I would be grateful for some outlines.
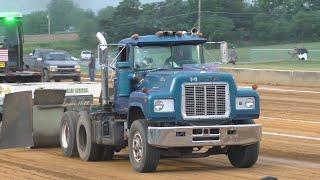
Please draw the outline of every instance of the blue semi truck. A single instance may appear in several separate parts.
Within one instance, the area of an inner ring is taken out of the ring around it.
[[[256,163],[259,153],[259,144],[262,132],[261,125],[254,123],[253,119],[257,119],[260,113],[259,96],[255,89],[238,89],[233,76],[227,73],[212,71],[211,65],[205,64],[204,55],[204,44],[208,41],[198,32],[183,32],[161,31],[154,35],[140,36],[136,34],[129,38],[123,39],[117,44],[118,55],[114,62],[105,62],[108,52],[108,46],[105,40],[100,35],[99,56],[102,66],[102,101],[100,106],[92,106],[90,111],[65,111],[60,124],[60,145],[65,156],[71,157],[78,156],[85,161],[109,160],[113,158],[114,153],[128,147],[130,161],[135,171],[140,172],[151,172],[156,170],[160,157],[179,157],[183,158],[196,157],[205,157],[217,154],[226,154],[234,167],[243,168],[251,167]],[[108,80],[110,66],[115,69],[114,90],[110,91]]]

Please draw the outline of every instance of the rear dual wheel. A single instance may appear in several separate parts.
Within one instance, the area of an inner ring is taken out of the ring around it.
[[[64,113],[64,114],[60,122],[60,147],[63,152],[64,156],[69,157],[76,157],[80,156],[81,159],[87,161],[110,160],[112,160],[114,155],[114,150],[112,146],[103,146],[92,143],[91,134],[91,126],[87,112],[80,112],[80,113],[73,111],[68,111]]]
[[[76,133],[77,131],[76,141],[79,155],[82,160],[87,161],[109,160],[113,159],[114,152],[113,147],[109,146],[107,146],[99,145],[94,142],[93,142],[91,122],[89,118],[89,116],[87,112],[80,112],[79,120],[78,120]]]
[[[76,129],[77,123],[79,116],[78,112],[72,111],[68,111],[66,112],[65,112],[60,122],[60,146],[62,150],[64,155],[68,157],[77,157],[78,155],[76,140]]]

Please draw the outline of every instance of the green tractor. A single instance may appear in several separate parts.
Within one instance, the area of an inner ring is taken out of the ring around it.
[[[22,18],[22,14],[18,13],[0,13],[0,82],[2,83],[29,82],[41,82],[41,74],[37,72],[27,71],[24,66],[23,55],[23,43],[24,39],[23,37]]]

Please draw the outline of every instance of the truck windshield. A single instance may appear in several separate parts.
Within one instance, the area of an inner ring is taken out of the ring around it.
[[[180,45],[178,46],[144,46],[140,47],[136,46],[134,49],[134,63],[135,69],[140,70],[154,69],[163,68],[175,69],[176,68],[182,68],[184,64],[197,64],[201,63],[202,56],[201,51],[202,45]]]
[[[16,21],[7,22],[4,18],[0,18],[0,50],[1,54],[0,58],[0,62],[7,61],[8,61],[7,66],[17,66],[19,62],[19,47],[21,43],[21,39],[19,35],[19,23],[20,22]]]
[[[71,56],[67,53],[62,53],[59,52],[55,53],[49,53],[45,56],[45,60],[52,61],[66,61],[71,60]]]

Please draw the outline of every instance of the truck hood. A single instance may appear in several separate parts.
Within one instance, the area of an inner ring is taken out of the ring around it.
[[[78,63],[70,60],[71,61],[45,61],[45,64],[49,66],[74,66],[72,67],[79,65]]]
[[[230,85],[235,87],[235,82],[231,74],[227,73],[220,72],[190,71],[159,71],[157,72],[150,72],[145,76],[144,81],[139,88],[144,88],[148,89],[150,93],[155,92],[172,92],[176,88],[180,88],[183,83],[190,83],[213,82],[226,82]]]

